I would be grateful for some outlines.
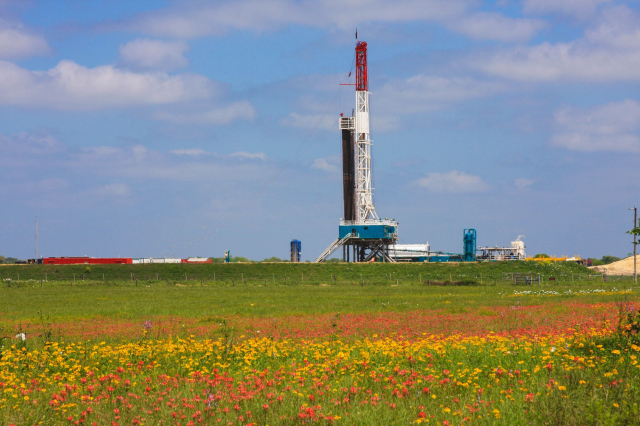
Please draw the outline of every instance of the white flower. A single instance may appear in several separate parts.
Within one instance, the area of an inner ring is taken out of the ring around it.
[[[21,339],[19,340],[25,341],[26,339],[26,334],[24,333],[19,333],[14,337],[17,339]]]

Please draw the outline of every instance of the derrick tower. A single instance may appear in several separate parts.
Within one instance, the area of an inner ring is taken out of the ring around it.
[[[356,43],[355,52],[355,109],[351,117],[340,114],[339,127],[342,133],[344,218],[340,221],[339,236],[315,261],[320,262],[324,261],[339,248],[343,247],[343,260],[348,261],[364,262],[375,260],[394,261],[389,255],[389,245],[396,244],[398,223],[393,220],[379,219],[374,206],[372,181],[370,125],[367,56],[367,42],[361,41]]]
[[[372,174],[371,165],[371,150],[370,127],[367,58],[367,42],[361,42],[356,45],[355,65],[356,69],[356,102],[354,126],[348,130],[355,131],[355,150],[356,178],[355,186],[356,208],[356,221],[361,222],[378,219],[373,202]],[[342,128],[342,119],[340,123]]]

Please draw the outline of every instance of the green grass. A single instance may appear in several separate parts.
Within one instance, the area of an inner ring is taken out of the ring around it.
[[[580,293],[596,290],[617,291],[633,288],[630,279],[604,283],[597,279],[589,279],[590,271],[586,268],[570,263],[544,265],[531,262],[413,264],[260,264],[196,265],[115,265],[92,266],[89,273],[84,265],[64,266],[22,265],[0,267],[0,327],[11,329],[20,324],[40,323],[40,315],[55,323],[65,323],[95,317],[141,320],[151,317],[173,316],[201,319],[221,316],[274,317],[309,314],[381,312],[394,312],[443,309],[449,313],[462,313],[482,309],[481,315],[490,316],[495,314],[490,307],[552,303],[559,309],[557,302],[573,300],[590,303],[620,300],[621,294]],[[542,281],[542,285],[515,285],[510,281],[503,281],[503,272],[524,272],[558,277],[556,281]],[[441,285],[450,281],[470,281],[472,285]],[[624,296],[631,300],[637,299],[636,292]]]
[[[537,262],[514,261],[510,262],[468,263],[409,263],[395,264],[385,263],[363,264],[264,263],[198,264],[148,264],[124,265],[0,265],[0,280],[10,279],[14,281],[32,280],[65,281],[75,280],[110,281],[134,280],[149,281],[198,281],[202,280],[229,283],[251,282],[256,283],[287,284],[298,283],[317,284],[337,282],[364,282],[372,284],[421,282],[429,280],[440,281],[474,280],[482,283],[503,282],[506,273],[529,273],[535,275],[540,274],[543,280],[553,277],[562,282],[581,281],[589,281],[590,270],[574,263],[564,262],[545,264]]]

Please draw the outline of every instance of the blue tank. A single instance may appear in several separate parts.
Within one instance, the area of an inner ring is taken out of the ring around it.
[[[463,248],[464,246],[463,255],[463,261],[468,262],[476,261],[476,229],[464,229],[463,238]]]
[[[297,240],[292,240],[290,244],[290,261],[295,263],[300,262],[301,258],[301,241]]]

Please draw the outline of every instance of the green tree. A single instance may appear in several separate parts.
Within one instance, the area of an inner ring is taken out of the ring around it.
[[[5,258],[4,256],[0,256],[0,264],[5,263]]]
[[[541,254],[537,254],[533,257],[536,258],[550,258],[550,256],[546,254],[542,253]]]
[[[620,258],[615,256],[607,255],[606,255],[601,258],[601,261],[603,265],[604,265],[612,263],[617,261],[621,259]]]
[[[288,260],[281,259],[277,257],[273,256],[273,257],[263,259],[261,262],[284,262]]]

